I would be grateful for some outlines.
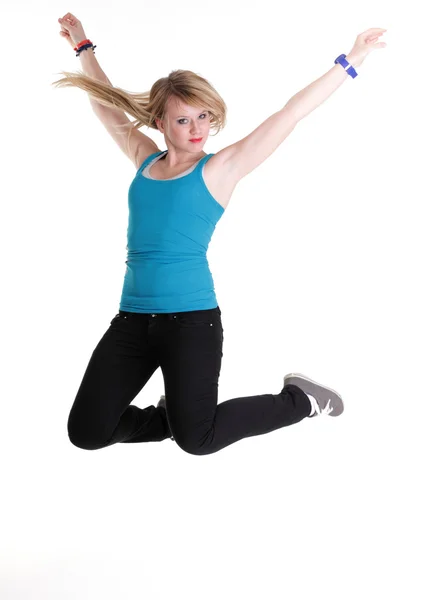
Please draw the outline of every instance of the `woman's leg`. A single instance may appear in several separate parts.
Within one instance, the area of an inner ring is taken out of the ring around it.
[[[311,404],[307,395],[295,385],[286,385],[280,393],[236,398],[217,404],[218,394],[218,381],[222,360],[223,330],[219,308],[178,314],[169,322],[159,318],[158,326],[165,329],[165,335],[160,337],[162,344],[159,349],[160,365],[164,376],[167,415],[172,434],[180,447],[189,453],[202,455],[216,452],[241,439],[266,433],[299,422],[310,414]]]
[[[94,350],[69,415],[67,426],[69,438],[74,445],[84,449],[98,449],[119,442],[138,442],[161,441],[171,436],[164,409],[151,406],[144,409],[129,405],[160,365],[157,356],[148,334],[148,325],[149,315],[121,311],[111,322],[110,326]]]

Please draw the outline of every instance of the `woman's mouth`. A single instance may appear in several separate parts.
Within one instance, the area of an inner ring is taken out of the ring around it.
[[[196,143],[200,142],[202,139],[203,138],[198,138],[196,139],[190,139],[191,142]]]

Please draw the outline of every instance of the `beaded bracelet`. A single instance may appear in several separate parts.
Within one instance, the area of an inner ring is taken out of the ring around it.
[[[76,52],[76,56],[79,57],[80,53],[84,50],[88,50],[86,49],[91,48],[93,49],[93,53],[95,54],[94,49],[98,46],[93,45],[91,41],[89,39],[85,39],[78,43],[74,49]]]

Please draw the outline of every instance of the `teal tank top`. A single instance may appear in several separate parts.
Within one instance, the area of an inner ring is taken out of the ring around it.
[[[128,196],[129,219],[127,233],[127,253],[126,268],[119,310],[142,313],[165,313],[212,309],[218,306],[213,281],[206,254],[216,225],[225,210],[209,192],[202,175],[203,166],[213,154],[206,155],[183,175],[168,180],[156,180],[142,174],[149,164],[167,151],[153,153],[143,162],[130,186]]]

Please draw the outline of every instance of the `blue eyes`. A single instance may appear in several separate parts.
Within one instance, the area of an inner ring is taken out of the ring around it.
[[[179,119],[178,122],[179,123],[182,125],[181,121],[188,120],[184,118],[183,119]],[[199,116],[205,116],[206,118],[206,114],[204,113],[203,113]]]

